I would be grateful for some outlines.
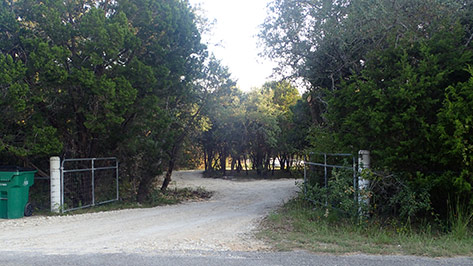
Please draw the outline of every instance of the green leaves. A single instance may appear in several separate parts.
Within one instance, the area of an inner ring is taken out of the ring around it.
[[[4,55],[0,54],[0,108],[2,111],[2,122],[0,125],[0,153],[8,153],[15,156],[23,157],[51,152],[57,152],[62,147],[55,135],[55,130],[42,123],[38,118],[35,112],[36,108],[33,104],[31,97],[32,93],[29,86],[23,81],[27,68],[20,62],[15,62],[10,55]]]
[[[235,87],[233,82],[229,82],[229,76],[226,70],[217,75],[213,76],[213,84],[218,84],[209,96],[210,100],[204,111],[205,115],[208,119],[208,126],[201,135],[200,139],[205,155],[206,170],[214,171],[215,161],[220,161],[219,170],[224,171],[224,163],[227,157],[232,157],[232,168],[236,165],[237,160],[241,171],[241,164],[250,158],[252,163],[252,167],[257,170],[258,174],[262,174],[262,170],[269,170],[270,158],[284,158],[283,163],[288,162],[295,152],[296,142],[300,140],[295,138],[296,129],[292,108],[300,98],[298,91],[287,82],[267,82],[262,88],[256,89],[248,93],[243,93]],[[302,134],[302,139],[306,138]]]
[[[472,6],[464,1],[410,0],[310,1],[274,0],[269,6],[270,11],[259,35],[265,45],[265,55],[279,62],[279,74],[302,79],[307,82],[309,91],[307,99],[313,124],[308,138],[311,147],[328,152],[356,152],[361,149],[369,149],[373,157],[373,165],[391,173],[401,173],[402,179],[409,179],[407,192],[398,198],[400,204],[411,205],[413,210],[426,207],[414,205],[418,201],[427,203],[425,193],[419,198],[412,197],[409,190],[418,186],[420,177],[411,173],[420,172],[424,174],[432,202],[439,211],[443,208],[447,194],[461,193],[463,201],[472,203],[473,167],[471,119],[471,71],[464,71],[473,61],[471,16]],[[414,212],[408,211],[406,215],[411,216]]]
[[[21,79],[27,70],[21,62],[14,62],[12,57],[9,55],[5,56],[0,54],[0,95],[2,96],[0,99],[0,105],[4,113],[9,113],[11,110],[10,116],[14,113],[20,113],[24,111],[27,107],[27,97],[29,90],[28,85],[21,81]]]
[[[375,51],[369,56],[364,70],[358,75],[353,75],[340,84],[340,89],[328,94],[328,112],[326,117],[330,124],[330,129],[338,145],[338,150],[354,151],[367,148],[372,152],[374,165],[395,173],[408,173],[402,177],[411,179],[405,195],[398,195],[399,204],[410,205],[416,210],[415,201],[424,202],[410,196],[409,191],[419,185],[420,176],[411,176],[411,173],[422,172],[429,185],[430,199],[436,208],[442,208],[449,193],[462,195],[462,200],[471,201],[472,178],[471,133],[470,127],[473,120],[470,114],[473,107],[469,105],[473,100],[471,93],[471,72],[463,69],[472,62],[471,51],[462,46],[462,29],[459,27],[452,31],[438,33],[414,43],[402,41],[380,51]],[[465,74],[470,74],[470,80],[465,79]],[[423,199],[428,197],[422,193]],[[403,213],[410,217],[411,213]]]
[[[473,92],[473,70],[470,66],[468,71],[472,77],[466,82],[450,86],[446,89],[446,97],[443,107],[438,114],[439,119],[439,123],[437,127],[439,131],[441,139],[444,143],[445,150],[449,157],[456,160],[458,165],[462,170],[460,175],[455,179],[454,184],[462,193],[471,193],[473,182]]]

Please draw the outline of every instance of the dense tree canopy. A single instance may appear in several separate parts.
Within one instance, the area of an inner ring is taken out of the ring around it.
[[[471,1],[452,0],[448,1],[377,0],[373,1],[325,1],[321,0],[303,1],[282,0],[270,2],[270,13],[263,26],[260,36],[266,48],[265,55],[280,62],[279,72],[290,77],[303,78],[308,84],[308,101],[311,111],[312,125],[308,140],[313,148],[324,151],[341,151],[355,153],[362,148],[371,150],[373,157],[373,165],[380,173],[400,175],[413,191],[430,191],[431,201],[436,209],[442,211],[449,197],[458,197],[472,205],[473,170],[471,166],[470,123],[471,66],[473,62],[473,21],[471,16],[473,8]]]
[[[204,102],[207,90],[199,81],[207,78],[203,69],[208,57],[188,2],[176,0],[156,1],[151,0],[129,1],[41,1],[24,0],[20,1],[2,1],[0,13],[1,26],[0,39],[1,94],[0,103],[3,110],[1,127],[0,154],[4,160],[14,163],[19,159],[30,163],[35,158],[55,154],[65,157],[83,157],[117,156],[122,158],[123,181],[135,183],[138,188],[139,200],[144,200],[155,177],[164,170],[172,172],[174,161],[183,140],[198,122],[200,109]]]
[[[195,148],[203,153],[205,170],[225,172],[229,161],[232,170],[240,171],[252,169],[263,175],[274,169],[277,159],[282,170],[289,169],[296,154],[312,149],[334,152],[356,152],[360,149],[370,149],[373,156],[373,165],[380,175],[398,174],[410,191],[429,191],[432,204],[439,210],[452,194],[473,205],[472,87],[473,73],[473,4],[463,0],[362,0],[358,1],[292,0],[273,0],[269,6],[269,13],[260,34],[267,56],[279,62],[278,72],[289,80],[302,78],[308,89],[302,96],[289,81],[273,81],[245,94],[239,90],[228,69],[208,53],[200,38],[200,30],[205,29],[205,18],[196,17],[186,0],[100,0],[66,1],[2,0],[0,7],[0,106],[2,110],[0,128],[0,158],[4,164],[22,164],[46,170],[47,157],[59,154],[62,158],[116,156],[121,160],[121,180],[137,200],[144,201],[149,195],[157,175],[166,172],[162,190],[166,189],[180,156]]]
[[[297,127],[293,113],[293,108],[301,98],[297,89],[287,82],[268,82],[261,88],[255,89],[248,93],[243,93],[229,83],[227,89],[215,94],[204,112],[205,116],[209,118],[209,127],[202,132],[200,139],[203,147],[205,162],[205,170],[210,171],[220,170],[225,175],[227,159],[231,159],[231,170],[239,171],[253,169],[260,175],[268,173],[270,169],[274,169],[275,160],[279,159],[282,169],[288,168],[298,150],[298,141],[306,137],[299,134],[301,127]]]

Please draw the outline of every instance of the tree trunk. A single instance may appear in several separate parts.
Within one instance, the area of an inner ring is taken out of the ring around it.
[[[268,153],[265,157],[264,168],[265,172],[269,172],[271,167],[270,157]]]
[[[161,187],[161,191],[165,192],[168,186],[171,181],[172,172],[173,172],[177,158],[178,152],[183,140],[184,140],[185,135],[181,135],[176,141],[171,151],[170,158],[168,165],[168,167],[163,183]]]
[[[291,155],[289,155],[286,161],[286,170],[289,171],[291,169],[293,160],[293,156]]]
[[[283,171],[285,170],[286,158],[285,160],[286,156],[284,154],[282,157],[281,155],[280,162],[280,170]]]
[[[312,96],[314,95],[310,95],[307,99],[308,104],[310,108],[309,108],[313,124],[317,125],[321,125],[323,122],[322,114],[324,113],[325,109],[322,103],[316,99],[317,98]]]
[[[171,179],[172,173],[174,169],[175,163],[177,159],[178,152],[183,142],[189,131],[189,130],[195,121],[200,112],[204,105],[201,105],[197,111],[192,117],[191,119],[183,129],[183,130],[179,136],[176,140],[170,154],[168,168],[166,175],[161,188],[161,191],[165,191],[171,181]]]
[[[262,151],[258,150],[256,156],[255,162],[255,166],[257,173],[258,176],[260,176],[262,175],[263,163],[263,156]]]
[[[207,165],[208,169],[207,170],[209,171],[213,171],[214,168],[213,167],[212,160],[213,162],[213,153],[211,150],[207,155],[207,163],[208,167]]]
[[[234,157],[231,157],[231,172],[233,173],[236,163],[236,159],[235,161]]]
[[[168,186],[171,181],[171,178],[175,163],[175,160],[173,159],[172,158],[169,162],[168,168],[162,185],[161,190],[161,191],[165,192]]]
[[[224,176],[226,175],[226,154],[221,154],[220,160],[220,164],[223,177]]]
[[[242,169],[241,158],[240,156],[238,159],[237,169],[237,173],[240,173]]]
[[[137,196],[137,200],[139,203],[143,203],[147,200],[152,182],[152,178],[149,176],[143,176],[143,177],[138,187]]]
[[[245,167],[246,175],[249,175],[248,171],[247,158],[245,154],[244,159],[244,163]]]

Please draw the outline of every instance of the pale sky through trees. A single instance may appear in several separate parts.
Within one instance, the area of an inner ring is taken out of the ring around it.
[[[248,91],[253,87],[258,87],[262,86],[264,82],[269,80],[269,77],[275,64],[258,56],[260,49],[257,44],[258,40],[257,35],[259,31],[259,25],[262,24],[266,16],[266,6],[269,0],[190,0],[190,4],[194,6],[200,2],[202,8],[206,11],[206,16],[211,20],[215,19],[216,23],[213,29],[211,36],[203,36],[205,41],[210,38],[210,43],[209,50],[215,54],[218,59],[222,60],[223,65],[228,66],[233,78],[238,80],[238,85],[243,91]],[[219,43],[222,45],[213,45]]]

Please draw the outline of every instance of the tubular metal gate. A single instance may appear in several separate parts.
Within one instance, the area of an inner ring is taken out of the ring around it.
[[[339,169],[345,169],[353,172],[353,188],[355,193],[357,191],[358,175],[356,161],[355,157],[351,154],[339,153],[330,153],[314,152],[309,154],[303,162],[304,168],[304,193],[307,198],[307,190],[309,185],[313,185],[318,182],[320,186],[327,188],[328,186],[328,182],[333,172],[328,170]],[[323,162],[311,162],[311,155],[319,156],[323,156]],[[336,158],[341,158],[345,158],[345,164],[340,164],[340,159],[337,162]],[[325,203],[313,202],[315,204],[324,204],[326,207],[328,203],[325,199]],[[347,165],[347,159],[352,161],[352,165],[350,166]],[[357,195],[358,194],[354,193],[354,200],[357,201]],[[309,175],[308,171],[312,173],[312,175]]]
[[[84,208],[119,200],[118,165],[118,160],[114,157],[108,158],[66,159],[62,161],[60,171],[61,169],[61,211],[65,212]]]

